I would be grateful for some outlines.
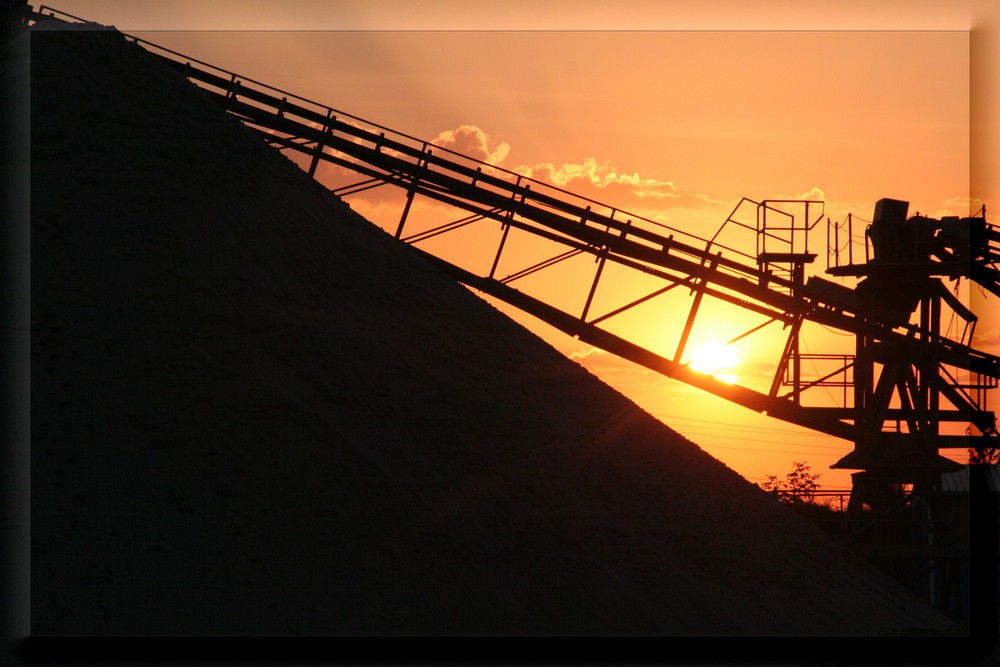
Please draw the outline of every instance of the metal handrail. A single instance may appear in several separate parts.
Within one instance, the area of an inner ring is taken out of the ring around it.
[[[683,263],[685,270],[700,275],[705,275],[704,259],[709,255],[716,256],[712,251],[725,246],[712,240],[706,241],[696,235],[676,229],[677,233],[705,242],[705,247],[687,245],[653,231],[635,225],[632,217],[623,223],[617,216],[623,213],[620,209],[609,207],[596,201],[495,166],[448,149],[438,149],[458,157],[477,167],[462,166],[457,163],[445,161],[429,152],[431,144],[348,114],[343,116],[382,130],[378,135],[340,120],[337,128],[359,140],[376,142],[387,164],[391,164],[391,151],[403,151],[399,154],[418,155],[435,164],[440,163],[455,174],[470,178],[473,183],[463,183],[462,188],[476,187],[476,177],[482,182],[491,181],[495,187],[502,188],[502,192],[481,191],[478,196],[487,207],[490,201],[515,196],[521,200],[517,206],[531,206],[535,216],[546,216],[564,226],[572,222],[557,212],[585,215],[577,220],[587,225],[572,225],[581,231],[587,231],[589,241],[576,241],[572,243],[626,243],[625,234],[629,235],[628,244],[631,252],[639,252],[653,262],[651,253],[658,253],[656,257],[666,257],[668,248],[670,255],[689,257]],[[264,102],[273,106],[265,108],[244,104],[232,98],[231,87],[241,80],[236,73],[206,64],[210,69],[230,75],[225,78],[205,71],[203,77],[227,93],[219,95],[245,112],[256,114],[276,127],[281,126],[272,121],[293,122],[281,115],[296,115],[304,119],[314,118],[314,126],[337,119],[333,114],[335,109],[262,83],[266,89],[283,95],[284,101],[272,96]],[[753,266],[743,264],[720,254],[712,271],[713,282],[743,294],[754,285],[754,295],[763,296],[766,291],[771,305],[758,310],[762,315],[784,319],[773,308],[785,309],[787,296],[776,293],[766,288],[766,283],[787,286],[791,282],[765,273]],[[993,357],[971,350],[966,346],[946,339],[938,342],[937,351],[952,357],[957,352],[970,352],[970,363],[992,363]],[[423,195],[434,197],[446,203],[458,203],[457,197],[419,184]],[[823,321],[832,326],[851,323],[849,318],[842,317],[832,311],[828,313],[817,312]],[[613,258],[620,263],[650,273],[658,273],[649,266],[620,255]],[[294,129],[313,140],[324,137],[318,129],[296,122]],[[189,68],[194,73],[197,69],[190,64],[201,61],[193,60],[182,63],[175,58],[153,53],[179,69]],[[894,328],[913,329],[913,325],[898,323],[879,325],[870,321],[869,325],[875,325],[889,335]],[[448,178],[452,184],[459,182],[456,177],[426,169],[426,174],[420,178]],[[187,57],[174,51],[141,39],[125,37],[176,56]],[[538,190],[550,191],[578,201],[592,203],[585,208]],[[634,216],[636,220],[645,221],[659,229],[674,229],[640,216]],[[386,174],[352,165],[355,171],[370,176]],[[313,110],[287,103],[290,98],[311,104]],[[593,212],[593,204],[608,209],[610,216]],[[605,225],[622,233],[620,237],[605,234]],[[406,139],[408,144],[386,137],[386,133]],[[248,86],[239,94],[251,96],[253,89]],[[412,165],[397,159],[396,163],[411,170]],[[740,303],[750,307],[745,298],[737,297]],[[262,99],[269,97],[265,93],[257,92],[257,96]],[[709,287],[704,293],[716,296]],[[737,282],[723,280],[726,275]],[[340,138],[341,146],[345,146],[346,139]],[[252,122],[254,118],[246,117],[244,122]],[[324,159],[335,159],[329,155],[323,155]],[[734,251],[745,257],[751,257],[745,253]],[[536,234],[542,231],[536,228],[531,230]],[[241,79],[256,84],[253,79]],[[541,232],[548,238],[551,233]],[[590,220],[582,219],[590,214]],[[676,278],[664,275],[676,282]],[[835,310],[843,307],[838,303]],[[209,94],[217,94],[208,89]],[[505,218],[502,222],[512,222]],[[646,243],[636,243],[642,239]],[[725,294],[717,294],[724,299]],[[589,224],[596,223],[600,228]],[[828,318],[840,318],[835,321]]]
[[[120,33],[126,38],[135,43],[226,75],[231,82],[249,83],[295,101],[312,106],[315,110],[341,118],[346,118],[395,137],[424,147],[433,146],[436,151],[443,152],[474,164],[485,171],[504,177],[530,183],[536,194],[540,188],[608,211],[610,217],[625,216],[635,222],[640,222],[658,229],[682,235],[701,244],[711,243],[712,247],[752,259],[751,255],[736,248],[716,242],[715,237],[710,240],[693,233],[667,225],[649,218],[538,180],[513,171],[429,142],[333,107],[224,68],[219,67],[140,37],[124,33]],[[60,15],[85,23],[89,21],[42,4],[38,12],[48,11],[50,16]]]

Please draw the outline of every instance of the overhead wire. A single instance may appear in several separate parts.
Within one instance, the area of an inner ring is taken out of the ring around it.
[[[721,431],[729,431],[737,433],[754,433],[745,428],[708,427],[708,431],[702,430],[694,431],[700,427],[681,424],[671,421],[673,428],[682,429],[686,432],[704,436],[711,436],[720,435],[720,437],[735,437],[718,433]],[[839,446],[802,443],[797,443],[797,446],[821,449],[842,450],[846,445]],[[739,441],[754,442],[763,442],[773,444],[784,444],[778,443],[773,440],[762,440],[744,437],[739,437]],[[788,434],[797,437],[807,436],[808,437],[829,437],[819,434],[814,436],[811,434],[798,434],[790,433]],[[758,434],[767,436],[769,432],[763,431]]]
[[[810,356],[809,361],[817,377],[820,377],[820,373],[810,350],[804,336],[800,330],[800,339],[806,350],[806,353]],[[823,388],[830,400],[834,405],[838,404],[837,400],[832,394],[829,387],[823,384]]]
[[[723,449],[740,451],[761,452],[784,454],[799,454],[824,457],[832,457],[837,458],[843,455],[843,451],[839,454],[831,453],[817,452],[794,450],[777,450],[761,449],[753,447],[740,447],[724,445],[702,444],[698,444],[706,449]],[[769,441],[754,439],[742,439],[741,442],[759,442],[772,445],[777,444]],[[692,435],[708,435],[695,433]],[[850,448],[844,448],[845,450]]]
[[[830,438],[830,435],[805,430],[801,431],[749,425],[723,421],[682,416],[656,412],[653,416],[663,417],[671,420],[700,422],[709,424],[731,426],[758,431],[772,433],[780,433],[799,436],[811,437]]]

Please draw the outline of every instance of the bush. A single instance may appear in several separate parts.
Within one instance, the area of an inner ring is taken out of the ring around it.
[[[758,485],[764,490],[776,496],[779,501],[790,504],[812,503],[819,488],[817,481],[821,475],[810,473],[811,467],[804,462],[794,462],[792,471],[786,475],[786,481],[779,481],[775,475],[767,475],[767,481]]]

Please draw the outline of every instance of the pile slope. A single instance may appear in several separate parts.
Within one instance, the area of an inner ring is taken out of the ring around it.
[[[838,635],[946,632],[948,621],[858,558],[359,216],[174,73],[113,31],[57,30],[39,25],[32,36],[32,634],[610,634]]]

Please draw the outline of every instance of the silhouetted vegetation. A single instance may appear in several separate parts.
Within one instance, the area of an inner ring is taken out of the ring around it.
[[[973,465],[994,465],[1000,462],[1000,448],[993,447],[978,449],[968,449],[968,464]]]
[[[759,485],[762,489],[771,493],[777,497],[780,502],[791,504],[809,503],[814,501],[815,493],[819,488],[818,480],[821,475],[810,473],[811,467],[804,462],[794,462],[792,471],[787,474],[785,480],[781,481],[774,475],[767,475],[767,481]]]
[[[816,494],[820,491],[819,474],[811,472],[811,467],[805,462],[794,462],[792,471],[787,473],[784,480],[779,480],[776,475],[767,475],[767,481],[759,484],[760,488],[774,495],[780,502],[791,506],[801,515],[832,534],[839,532],[844,513],[841,509],[835,508],[829,499],[825,502],[818,502]]]

